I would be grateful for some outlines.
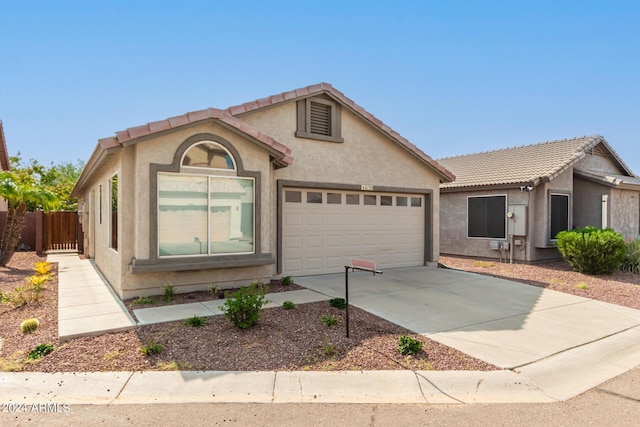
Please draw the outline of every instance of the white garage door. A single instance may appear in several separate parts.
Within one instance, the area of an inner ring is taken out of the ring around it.
[[[425,212],[425,196],[405,194],[285,188],[283,207],[283,234],[282,239],[283,275],[307,275],[331,273],[344,271],[344,265],[349,263],[350,258],[375,260],[378,268],[416,266],[424,264]]]

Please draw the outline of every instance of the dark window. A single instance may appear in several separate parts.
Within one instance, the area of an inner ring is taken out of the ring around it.
[[[300,203],[302,199],[301,192],[302,191],[286,191],[285,194],[285,202],[292,203]]]
[[[480,197],[468,197],[468,237],[491,238],[500,238],[502,239],[506,237],[506,217],[505,213],[506,205],[506,196],[484,196]]]
[[[323,201],[322,193],[320,192],[307,192],[307,203],[312,203],[321,204]]]
[[[381,206],[392,206],[392,196],[381,196],[380,198]]]
[[[118,176],[116,173],[111,179],[111,183],[110,194],[111,198],[110,202],[111,208],[110,222],[111,236],[110,247],[115,250],[119,249],[118,248]]]
[[[397,197],[396,198],[396,206],[407,206],[408,201],[407,197],[403,196],[399,196]]]
[[[327,203],[330,204],[341,204],[342,202],[342,194],[340,193],[327,193]]]
[[[364,205],[376,205],[377,203],[377,196],[375,195],[364,195]]]
[[[356,194],[347,194],[346,197],[346,204],[351,205],[359,205],[360,203],[360,195]]]
[[[411,197],[411,206],[414,207],[421,207],[422,205],[422,198],[420,197]]]
[[[569,229],[569,195],[563,194],[551,194],[550,199],[550,236],[552,240],[556,239],[558,233]]]

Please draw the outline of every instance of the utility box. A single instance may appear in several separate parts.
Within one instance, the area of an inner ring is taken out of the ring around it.
[[[518,236],[527,236],[528,212],[528,205],[509,205],[508,208],[509,231],[509,235]]]

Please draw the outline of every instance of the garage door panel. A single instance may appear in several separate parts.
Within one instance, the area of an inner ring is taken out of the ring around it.
[[[384,193],[342,192],[340,199],[334,195],[339,191],[328,191],[333,194],[330,199],[326,191],[318,190],[294,189],[301,192],[301,201],[295,203],[283,202],[283,273],[289,275],[301,275],[322,274],[343,271],[350,258],[360,258],[374,260],[380,268],[422,265],[424,260],[424,200],[423,196]],[[322,203],[306,203],[308,191],[322,194]],[[371,196],[366,200],[376,200],[377,205],[364,205],[365,195]],[[401,201],[400,205],[379,205],[383,202],[397,201],[399,196]],[[412,207],[410,202],[414,197],[420,200],[420,207]],[[347,198],[346,194],[357,194],[358,198]],[[358,200],[360,204],[347,204],[348,200],[353,201]],[[328,204],[329,200],[342,202]],[[407,206],[402,206],[403,200],[407,202]]]

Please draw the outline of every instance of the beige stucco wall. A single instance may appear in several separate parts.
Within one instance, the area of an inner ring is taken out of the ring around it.
[[[640,238],[640,204],[639,200],[640,196],[639,192],[628,190],[612,189],[609,201],[609,219],[610,217],[609,227],[620,233],[627,239],[636,239]]]
[[[431,249],[432,261],[437,261],[439,254],[439,177],[420,160],[390,140],[372,126],[345,107],[342,108],[342,133],[343,143],[329,142],[295,137],[297,122],[296,102],[289,102],[276,107],[243,115],[242,120],[256,127],[289,147],[294,160],[291,166],[275,171],[273,183],[271,189],[274,198],[277,190],[275,180],[291,180],[312,183],[366,185],[377,187],[390,187],[432,191],[432,211],[433,235]],[[271,220],[276,221],[274,208],[274,215]]]
[[[579,177],[575,177],[574,182],[574,228],[582,228],[588,226],[592,226],[600,228],[602,224],[602,195],[611,196],[611,188]],[[611,198],[608,203],[611,203]]]
[[[90,182],[86,185],[83,198],[84,204],[83,222],[82,226],[85,234],[85,251],[89,257],[93,258],[97,266],[116,291],[121,287],[123,266],[118,252],[110,247],[110,220],[111,216],[110,211],[111,207],[110,194],[110,182],[113,175],[118,174],[121,182],[121,152],[114,152],[104,164],[97,169]],[[118,209],[118,221],[122,223],[122,210]],[[122,189],[120,185],[118,199],[122,200]],[[118,246],[123,246],[121,239]]]

